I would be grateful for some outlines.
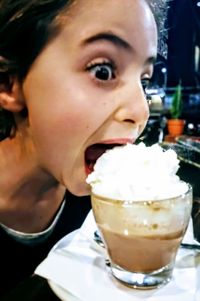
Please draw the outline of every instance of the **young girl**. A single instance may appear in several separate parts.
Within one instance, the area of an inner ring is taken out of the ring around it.
[[[85,181],[87,175],[91,172],[98,157],[109,148],[127,143],[133,143],[145,127],[149,113],[148,106],[145,96],[145,87],[150,81],[157,52],[157,32],[156,19],[157,13],[162,19],[163,5],[166,1],[146,0],[79,0],[75,1],[59,0],[0,0],[0,138],[0,212],[1,270],[2,279],[0,285],[2,290],[10,287],[31,273],[59,238],[80,226],[90,207],[88,194],[89,188]]]

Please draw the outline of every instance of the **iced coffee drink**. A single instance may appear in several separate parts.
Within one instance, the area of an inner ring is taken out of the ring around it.
[[[188,225],[192,206],[192,188],[186,183],[181,181],[176,174],[179,164],[176,153],[172,150],[164,151],[158,144],[147,148],[144,144],[134,145],[128,145],[110,150],[103,154],[98,160],[94,168],[94,172],[89,175],[87,181],[92,186],[92,206],[96,222],[102,236],[110,258],[112,274],[118,279],[126,284],[136,288],[155,288],[168,282],[171,278],[177,252]]]

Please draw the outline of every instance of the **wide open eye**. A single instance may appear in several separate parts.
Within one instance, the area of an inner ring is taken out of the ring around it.
[[[99,64],[100,63],[92,65],[88,67],[87,66],[87,70],[98,80],[103,81],[107,81],[115,79],[115,70],[114,66],[110,63],[103,63]]]

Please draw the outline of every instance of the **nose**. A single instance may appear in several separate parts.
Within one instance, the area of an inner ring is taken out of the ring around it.
[[[142,131],[145,126],[149,116],[149,108],[145,94],[140,81],[136,82],[132,82],[121,88],[121,90],[117,97],[118,97],[118,101],[119,105],[117,110],[115,114],[115,118],[117,121],[130,123],[134,124],[139,127]]]

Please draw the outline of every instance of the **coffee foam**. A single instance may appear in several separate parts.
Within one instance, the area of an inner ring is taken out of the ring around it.
[[[187,184],[181,181],[176,174],[179,167],[179,161],[174,150],[170,149],[165,151],[157,144],[147,147],[143,142],[138,145],[129,144],[108,150],[98,159],[94,167],[94,171],[87,177],[86,182],[91,185],[92,191],[94,193],[101,196],[113,199],[124,200],[134,200],[138,201],[151,200],[160,200],[178,196],[186,192],[188,188]]]
[[[140,235],[144,236],[163,235],[171,233],[183,231],[186,227],[185,216],[188,216],[191,209],[191,196],[184,198],[176,198],[173,202],[173,199],[155,202],[146,202],[146,205],[140,202],[131,202],[131,204],[124,202],[123,206],[121,206],[121,201],[109,204],[109,200],[104,200],[100,197],[92,195],[93,204],[93,208],[98,214],[98,224],[106,230],[117,233],[127,235]]]

